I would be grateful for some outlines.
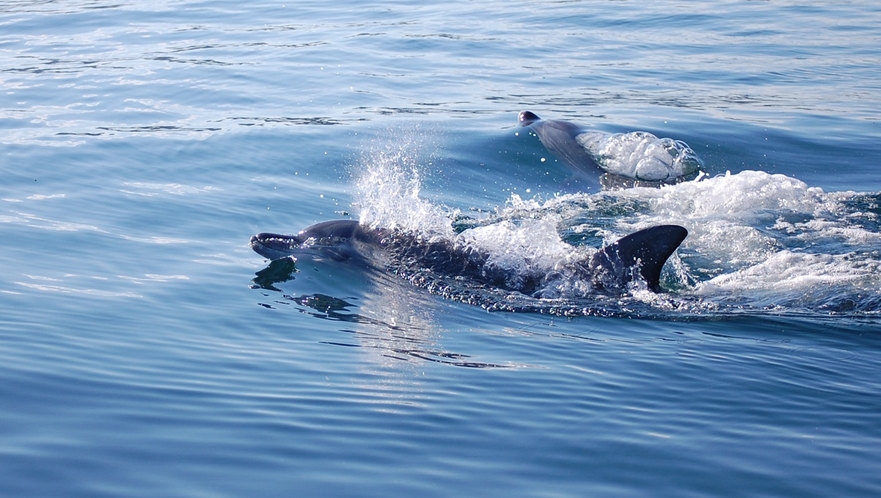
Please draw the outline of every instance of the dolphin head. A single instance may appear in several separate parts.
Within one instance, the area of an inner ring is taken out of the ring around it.
[[[312,225],[296,235],[287,235],[271,233],[260,233],[251,237],[249,243],[250,247],[259,254],[269,259],[274,260],[292,256],[296,257],[305,256],[327,256],[335,260],[342,260],[349,259],[352,255],[352,248],[351,243],[358,233],[358,220],[333,220]]]
[[[542,119],[534,113],[530,111],[521,111],[519,114],[519,121],[521,126],[528,126]]]

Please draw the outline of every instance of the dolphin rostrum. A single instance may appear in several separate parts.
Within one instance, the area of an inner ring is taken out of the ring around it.
[[[470,246],[461,246],[449,239],[431,240],[398,230],[375,228],[363,225],[355,220],[331,220],[312,225],[296,235],[261,233],[250,238],[250,245],[255,252],[271,260],[292,256],[326,257],[337,261],[354,260],[370,265],[403,272],[425,270],[448,276],[468,278],[487,285],[528,294],[540,291],[549,280],[560,275],[558,271],[512,279],[509,271],[488,264],[489,254]],[[660,275],[663,265],[687,236],[687,229],[674,225],[660,225],[638,231],[602,248],[588,258],[567,264],[566,272],[575,278],[588,283],[594,291],[607,294],[618,294],[626,292],[628,283],[640,277],[651,291],[660,292]]]

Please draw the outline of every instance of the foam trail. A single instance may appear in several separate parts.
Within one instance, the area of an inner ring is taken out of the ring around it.
[[[878,311],[878,291],[881,262],[852,254],[808,254],[783,250],[773,255],[767,260],[755,265],[699,283],[692,291],[694,295],[724,304],[776,310],[797,309],[839,311]]]
[[[635,188],[610,192],[562,195],[543,202],[513,196],[507,207],[499,211],[498,219],[557,220],[559,227],[568,232],[573,243],[599,244],[598,238],[607,243],[636,230],[667,223],[682,225],[689,230],[689,236],[665,268],[666,287],[677,289],[673,295],[700,299],[671,305],[670,296],[632,294],[636,298],[657,307],[685,311],[748,309],[754,310],[875,313],[881,310],[881,236],[879,232],[878,196],[845,192],[827,193],[794,178],[758,171],[746,171],[656,188]]]
[[[757,171],[745,171],[737,174],[731,174],[656,188],[632,188],[605,195],[619,205],[633,206],[630,215],[615,217],[616,233],[621,234],[663,223],[678,224],[688,228],[690,235],[682,246],[703,257],[707,262],[716,262],[716,267],[705,269],[708,274],[733,271],[762,262],[795,242],[774,227],[787,219],[798,220],[830,220],[840,227],[842,205],[818,188],[813,188],[794,178]]]
[[[662,222],[678,223],[689,229],[690,234],[680,252],[685,260],[688,276],[694,285],[684,291],[714,302],[760,309],[800,309],[836,311],[876,311],[881,294],[881,236],[877,232],[877,216],[872,212],[855,211],[846,204],[859,195],[853,192],[838,192],[830,194],[790,177],[757,171],[745,171],[734,175],[727,175],[656,189],[635,189],[619,193],[622,197],[638,199],[647,207],[643,213],[619,220],[618,228],[627,231]]]

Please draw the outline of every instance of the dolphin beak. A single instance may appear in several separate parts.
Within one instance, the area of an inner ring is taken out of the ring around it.
[[[300,241],[296,236],[284,235],[269,233],[260,233],[251,237],[249,241],[249,245],[254,251],[268,259],[274,260],[293,255],[296,250],[300,248]]]

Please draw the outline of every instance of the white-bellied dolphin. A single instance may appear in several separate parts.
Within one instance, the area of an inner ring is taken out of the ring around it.
[[[612,134],[598,131],[592,131],[566,121],[544,120],[531,111],[519,112],[519,124],[533,131],[547,149],[569,167],[592,178],[613,174],[615,178],[599,178],[603,185],[627,185],[627,179],[644,184],[674,183],[697,173],[703,165],[690,146],[681,141],[659,137],[644,131]]]
[[[450,276],[467,278],[491,286],[531,294],[542,287],[551,275],[512,279],[501,269],[488,264],[489,254],[468,246],[459,248],[453,240],[445,239],[430,241],[415,235],[396,230],[369,228],[354,220],[333,220],[312,225],[296,235],[261,233],[250,238],[250,245],[255,252],[271,260],[292,256],[325,256],[335,260],[358,260],[372,266],[400,269],[404,267],[412,271],[422,269]],[[589,283],[592,289],[605,294],[617,294],[625,292],[628,284],[639,274],[651,291],[661,292],[659,279],[663,265],[687,236],[687,229],[674,225],[662,225],[648,228],[626,236],[594,253],[591,258],[571,263],[566,270],[577,279]]]

